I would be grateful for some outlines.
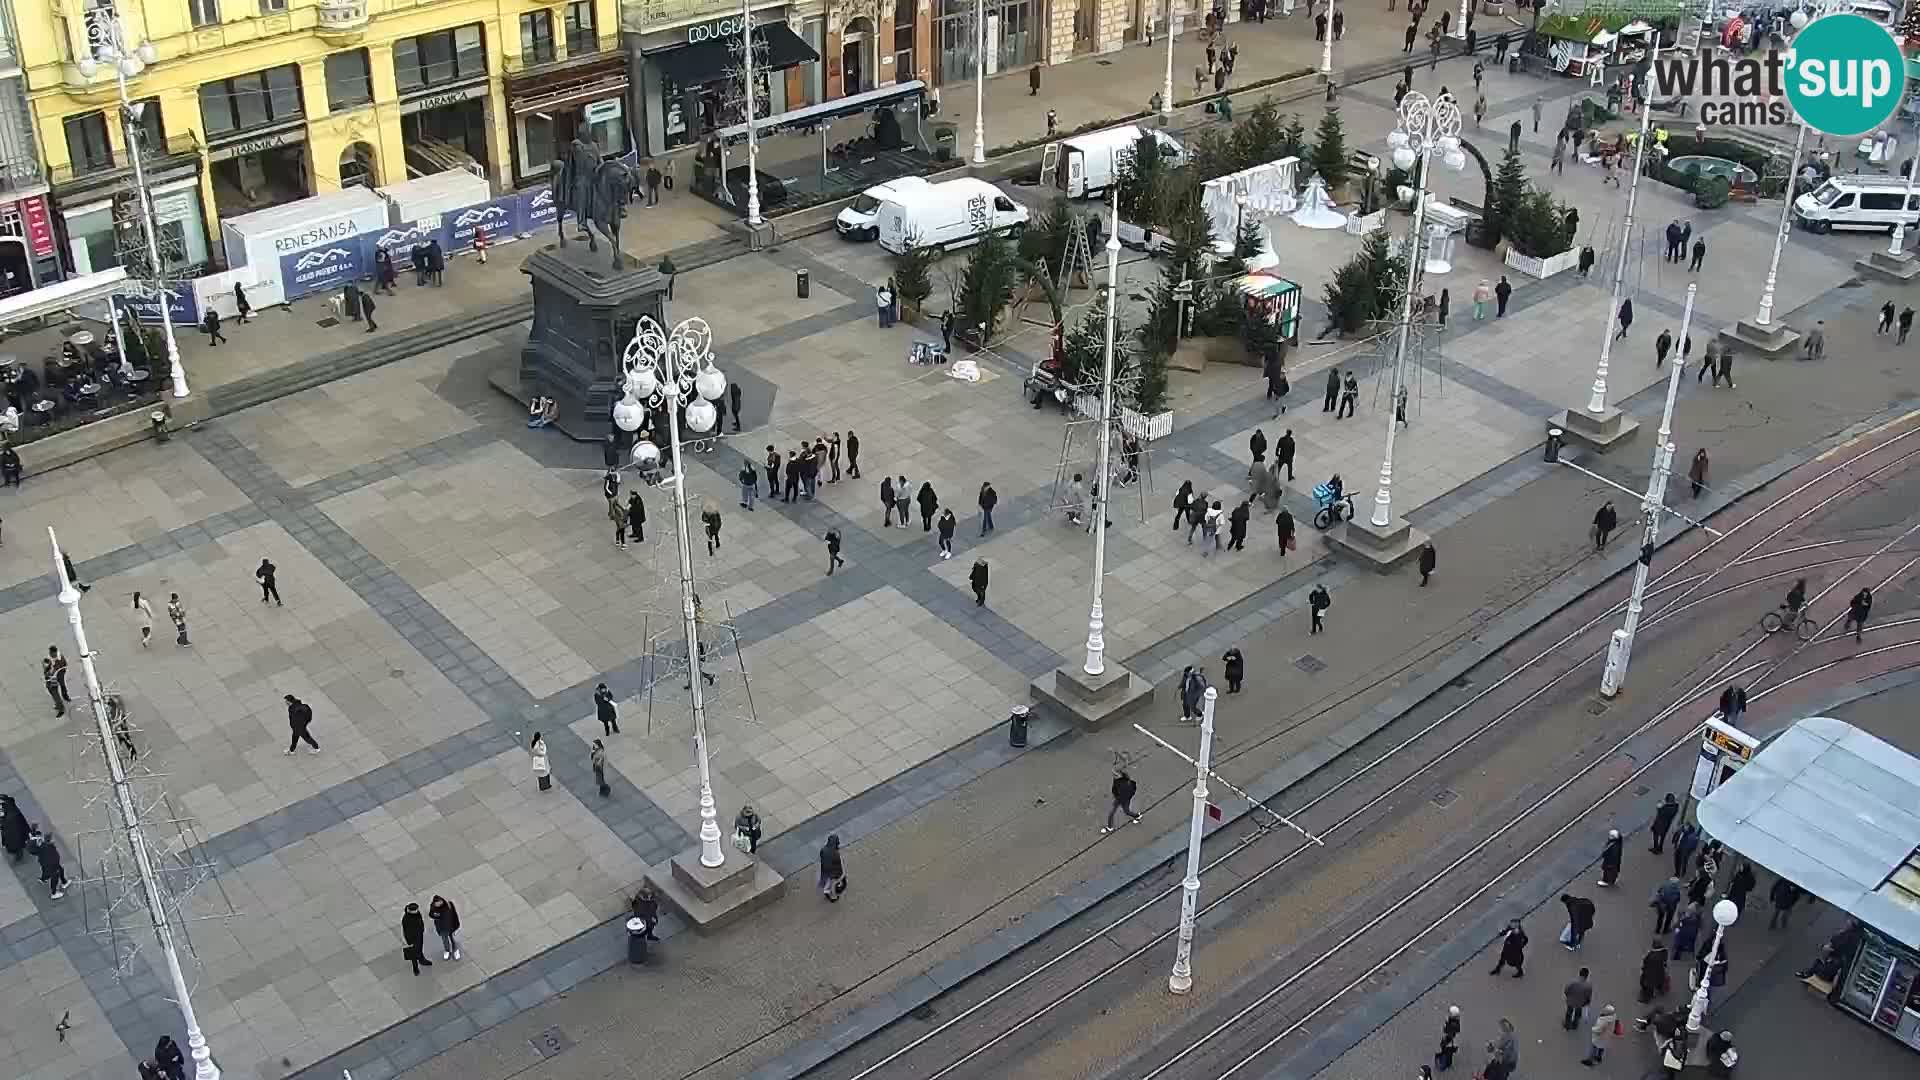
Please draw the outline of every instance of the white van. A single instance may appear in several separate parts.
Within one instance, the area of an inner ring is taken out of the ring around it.
[[[1821,233],[1842,229],[1890,232],[1903,216],[1910,227],[1920,223],[1920,191],[1908,199],[1905,178],[1889,176],[1845,175],[1832,177],[1815,190],[1801,195],[1794,202],[1794,216],[1803,228]]]
[[[901,254],[910,248],[930,247],[950,250],[974,244],[990,231],[1017,237],[1029,220],[1029,211],[990,183],[974,178],[962,178],[893,193],[881,201],[877,214],[879,247],[890,253]]]
[[[855,240],[875,240],[878,235],[878,215],[882,203],[894,194],[929,187],[924,177],[908,176],[873,186],[859,195],[837,215],[835,224],[838,234],[844,238]]]
[[[1162,155],[1176,165],[1185,163],[1187,154],[1180,143],[1162,132],[1131,125],[1125,125],[1065,139],[1059,142],[1060,154],[1054,177],[1055,186],[1070,198],[1098,196],[1114,183],[1142,137],[1150,133]]]

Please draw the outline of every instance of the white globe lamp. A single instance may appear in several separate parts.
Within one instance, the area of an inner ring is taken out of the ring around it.
[[[1409,170],[1414,166],[1416,159],[1415,153],[1405,145],[1400,145],[1392,149],[1392,158],[1395,165],[1402,170]]]
[[[713,429],[717,419],[716,409],[710,402],[697,398],[686,407],[686,420],[689,428],[698,433],[704,433]]]
[[[659,464],[661,457],[661,453],[658,447],[650,441],[643,440],[636,444],[632,451],[632,458],[636,466],[643,470],[650,470]]]
[[[660,386],[658,376],[648,367],[642,366],[630,373],[628,378],[630,395],[638,399],[649,399],[658,391]]]
[[[1809,20],[1807,13],[1803,10],[1796,10],[1790,15],[1789,20],[1790,23],[1796,31],[1802,29],[1808,24]]]
[[[727,379],[716,367],[708,366],[697,375],[694,382],[695,389],[699,396],[709,401],[717,400],[727,389]]]
[[[158,57],[158,51],[155,45],[150,41],[145,41],[137,48],[136,53],[142,63],[148,65],[156,64]]]
[[[98,62],[91,56],[83,56],[76,62],[76,66],[83,78],[90,80],[94,78],[98,71]]]
[[[1712,916],[1717,926],[1722,927],[1729,927],[1735,923],[1739,916],[1739,908],[1731,899],[1722,899],[1715,904],[1712,910]]]
[[[645,418],[645,410],[634,396],[630,394],[613,406],[612,413],[613,423],[622,431],[630,433],[640,430]]]

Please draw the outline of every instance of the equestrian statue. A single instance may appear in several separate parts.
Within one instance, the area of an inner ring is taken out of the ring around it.
[[[620,241],[620,231],[635,182],[633,171],[618,161],[603,161],[597,145],[577,135],[569,146],[566,157],[553,161],[551,185],[556,208],[556,222],[561,248],[566,246],[565,224],[567,215],[572,214],[580,231],[578,238],[587,240],[590,251],[597,253],[596,230],[608,240],[612,249],[612,270],[625,270],[625,264]]]

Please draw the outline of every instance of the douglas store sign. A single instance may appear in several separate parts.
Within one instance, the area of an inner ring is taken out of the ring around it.
[[[688,28],[686,34],[686,43],[695,44],[713,40],[720,40],[737,36],[742,32],[743,20],[739,15],[707,23],[697,24]]]

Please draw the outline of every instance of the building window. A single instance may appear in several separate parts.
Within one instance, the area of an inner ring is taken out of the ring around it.
[[[914,51],[916,0],[896,0],[894,17],[893,48],[895,59],[895,78],[901,82],[915,78]]]
[[[304,109],[297,65],[285,65],[273,69],[201,85],[199,95],[205,133],[210,137],[262,127],[303,117]]]
[[[64,125],[69,155],[74,173],[78,175],[112,167],[114,163],[105,113],[99,110],[91,113],[65,118]]]
[[[398,40],[393,49],[398,89],[403,93],[485,75],[487,71],[486,49],[480,24]]]
[[[551,12],[544,10],[521,15],[519,19],[523,64],[541,64],[553,61],[556,55]]]
[[[141,143],[148,155],[165,154],[167,150],[160,103],[158,97],[150,97],[133,103],[139,114],[136,122]]]
[[[259,0],[259,6],[262,14],[270,14],[283,13],[288,10],[288,0]]]
[[[338,112],[369,103],[373,100],[371,85],[369,53],[364,48],[327,55],[325,59],[325,73],[329,111]]]
[[[190,19],[194,26],[201,27],[218,25],[221,21],[219,11],[218,0],[188,0]]]
[[[576,0],[568,5],[565,16],[565,29],[568,53],[573,56],[586,55],[598,51],[598,43],[593,0]]]

